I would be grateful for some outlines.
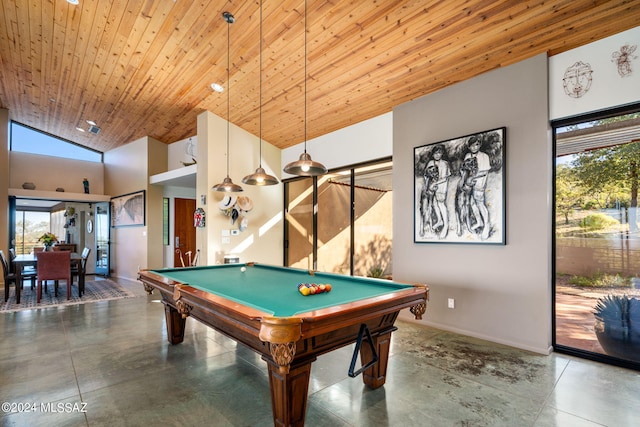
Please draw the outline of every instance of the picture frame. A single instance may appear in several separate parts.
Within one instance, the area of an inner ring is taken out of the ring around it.
[[[114,227],[139,226],[144,226],[145,222],[146,190],[141,190],[136,192],[125,194],[120,196],[112,197],[110,202],[111,212],[111,226]]]
[[[501,127],[451,139],[414,147],[414,243],[424,243],[496,244],[506,245],[506,173],[506,127]]]

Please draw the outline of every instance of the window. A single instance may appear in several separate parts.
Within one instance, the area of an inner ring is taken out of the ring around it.
[[[390,277],[392,273],[391,254],[392,228],[392,161],[387,160],[339,170],[316,178],[300,178],[285,182],[286,221],[285,226],[285,265],[293,267],[352,275],[379,277]]]
[[[163,201],[163,245],[167,246],[170,245],[170,228],[169,215],[170,209],[169,211],[169,206],[170,199],[164,196]]]
[[[640,367],[640,233],[638,210],[638,191],[640,184],[640,108],[633,111],[624,111],[554,124],[555,154],[555,169],[554,304],[554,347],[559,350],[624,365]]]
[[[53,213],[37,211],[27,211],[21,210],[16,212],[15,244],[16,254],[27,254],[32,252],[34,247],[43,245],[38,240],[44,233],[49,232],[55,234],[58,239],[64,240],[64,230],[63,225],[60,221],[64,212],[62,211]]]
[[[20,152],[73,159],[101,163],[103,159],[102,153],[59,138],[15,122],[11,122],[10,129],[11,150]]]

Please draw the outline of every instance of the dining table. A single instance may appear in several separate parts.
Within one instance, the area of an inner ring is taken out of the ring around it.
[[[20,301],[22,278],[22,272],[25,267],[33,266],[37,270],[37,258],[35,253],[16,255],[12,262],[13,262],[16,279],[16,303],[19,305]],[[71,251],[70,256],[70,268],[77,266],[79,270],[82,259],[80,254]]]

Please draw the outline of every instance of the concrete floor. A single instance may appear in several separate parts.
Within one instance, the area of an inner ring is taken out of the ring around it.
[[[166,340],[163,305],[158,302],[159,295],[146,296],[138,282],[118,281],[136,291],[141,297],[58,308],[25,311],[0,315],[2,342],[0,349],[0,401],[20,405],[23,412],[7,413],[4,404],[0,419],[1,426],[271,426],[272,422],[266,365],[257,354],[189,318],[184,343],[172,347]],[[363,386],[360,376],[352,379],[347,375],[353,347],[344,348],[320,357],[312,366],[306,426],[349,426],[638,426],[640,401],[640,373],[559,354],[544,356],[406,322],[398,322],[399,330],[394,333],[386,386],[372,391]]]

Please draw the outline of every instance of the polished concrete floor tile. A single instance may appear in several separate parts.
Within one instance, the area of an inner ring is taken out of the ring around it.
[[[160,371],[148,369],[145,376],[83,394],[83,398],[92,405],[92,410],[88,417],[90,425],[177,425],[218,425],[222,426],[245,425],[260,425],[271,418],[271,409],[269,397],[268,379],[252,365],[237,357],[234,352],[230,351],[220,355],[192,360],[188,364],[171,366]]]
[[[405,349],[404,353],[415,359],[415,363],[433,365],[464,378],[489,386],[501,389],[528,399],[534,399],[542,404],[568,363],[568,359],[561,356],[549,357],[477,339],[443,331],[431,335],[428,339],[419,335],[420,327],[413,324],[403,324],[403,329],[418,329],[418,334],[414,333],[414,338],[404,340],[401,344]]]
[[[545,407],[539,415],[533,427],[600,427],[604,424],[593,422],[578,416],[561,411],[551,407]]]
[[[640,425],[640,416],[638,412],[640,405],[640,373],[635,371],[577,360],[573,360],[569,365],[559,380],[548,401],[548,405],[559,410],[608,426]],[[588,406],[584,404],[590,402]]]
[[[86,404],[85,412],[56,412],[24,413],[0,413],[0,426],[180,426],[191,425],[259,427],[273,425],[266,363],[260,355],[189,317],[184,342],[178,345],[168,344],[163,309],[158,295],[147,296],[136,282],[128,282],[127,286],[139,286],[138,297],[101,303],[0,315],[3,342],[0,348],[0,395],[4,401],[44,404]],[[313,427],[514,426],[558,427],[636,426],[640,404],[640,373],[558,354],[540,355],[399,320],[392,339],[386,385],[373,391],[365,386],[361,377],[351,378],[348,374],[354,348],[353,344],[321,356],[312,364],[306,424]]]

